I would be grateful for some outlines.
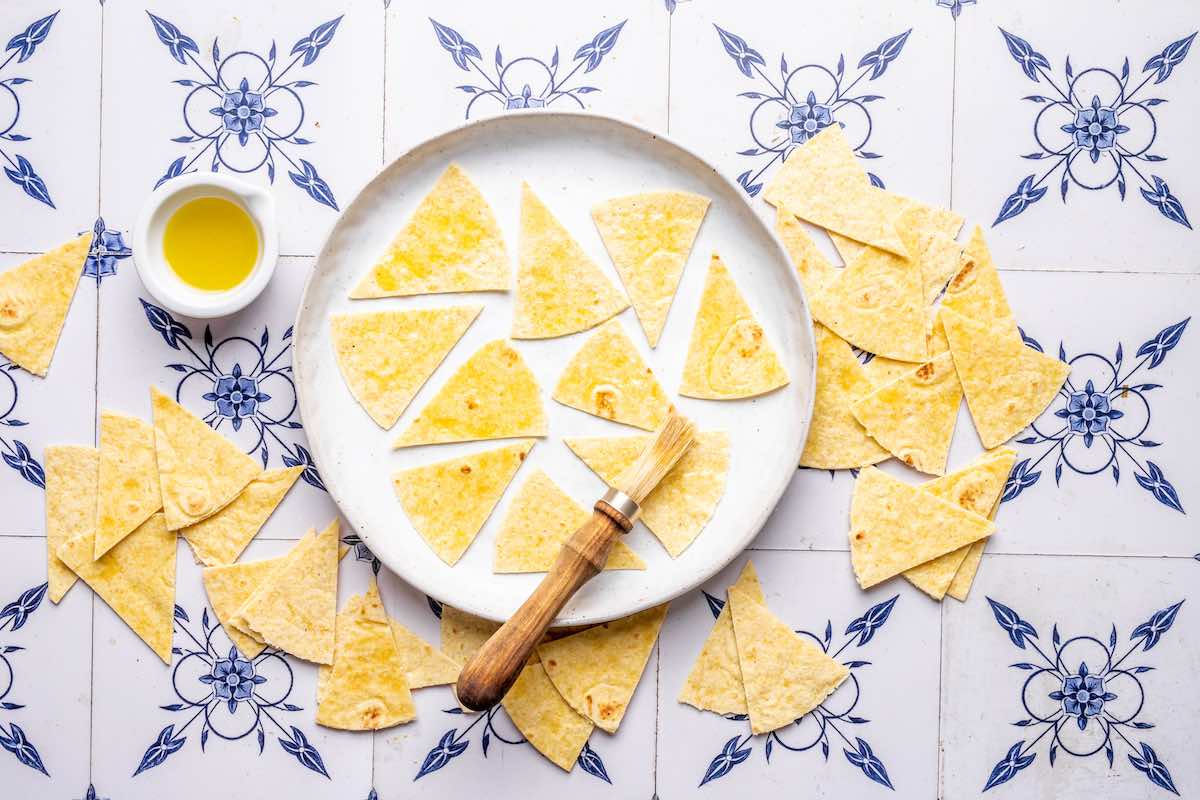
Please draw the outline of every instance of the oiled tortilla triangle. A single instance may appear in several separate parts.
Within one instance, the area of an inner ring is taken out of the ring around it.
[[[230,503],[207,519],[179,530],[179,534],[188,542],[198,560],[207,567],[233,563],[273,513],[305,468],[298,466],[265,471],[247,485]]]
[[[838,271],[820,251],[809,235],[803,223],[794,215],[779,207],[776,214],[775,230],[783,244],[797,273],[807,298],[810,298],[837,277]]]
[[[531,663],[524,668],[516,681],[502,700],[502,705],[515,726],[534,748],[558,767],[569,772],[574,766],[579,754],[594,728],[592,721],[576,712],[562,697],[548,677],[542,663]]]
[[[99,477],[96,511],[95,558],[100,557],[162,507],[162,502],[155,447],[154,427],[141,419],[109,411],[102,411],[100,420]]]
[[[692,667],[677,699],[698,709],[719,714],[747,714],[746,697],[737,651],[730,606],[727,602],[722,608]],[[758,603],[766,602],[752,561],[747,561],[730,591],[744,591]]]
[[[861,365],[846,342],[820,324],[814,324],[817,364],[813,411],[800,465],[811,468],[828,469],[856,468],[880,462],[889,457],[887,451],[871,438],[851,412],[852,405],[872,392],[872,386]]]
[[[89,249],[93,234],[87,233],[42,255],[36,256],[21,264],[0,274],[0,352],[13,363],[38,376],[46,376]]]
[[[964,317],[995,327],[999,330],[1019,336],[1017,324],[1007,300],[996,266],[988,248],[981,228],[976,226],[968,243],[961,256],[959,269],[947,286],[941,308],[956,312]]]
[[[51,603],[58,603],[78,578],[57,555],[58,549],[66,542],[79,536],[94,540],[98,482],[99,452],[95,448],[71,445],[45,447],[43,463],[45,474],[45,511],[48,576],[48,595]]]
[[[606,323],[589,336],[564,369],[552,396],[556,401],[600,417],[652,431],[662,424],[671,408],[671,403],[652,371],[625,332],[619,320],[614,319]]]
[[[267,646],[235,626],[231,621],[238,609],[285,559],[284,555],[272,558],[204,568],[202,578],[209,602],[225,633],[246,659],[255,659]]]
[[[430,686],[454,683],[457,679],[461,666],[447,655],[422,639],[398,621],[392,619],[391,626],[393,635],[405,673],[409,688],[414,689]]]

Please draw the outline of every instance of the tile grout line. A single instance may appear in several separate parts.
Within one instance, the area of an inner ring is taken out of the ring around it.
[[[939,637],[938,660],[938,703],[936,749],[936,780],[937,792],[936,797],[940,798],[944,797],[943,788],[943,754],[942,735],[944,667],[946,648],[944,621],[947,606],[939,604]]]
[[[388,128],[387,101],[388,77],[388,34],[387,13],[389,0],[384,0],[382,7],[383,41],[383,67],[381,121],[380,161],[381,167],[386,164],[386,145]]]
[[[952,74],[950,111],[951,115],[950,126],[951,139],[950,143],[949,198],[949,208],[953,210],[954,206],[954,176],[956,129],[957,66],[957,18],[954,18],[952,28]]]
[[[661,685],[662,646],[661,627],[660,634],[656,644],[655,705],[655,729],[652,764],[652,800],[658,797],[658,767],[660,755],[661,723],[661,704],[662,700]]]
[[[673,19],[673,12],[668,12],[667,40],[666,85],[666,111],[665,115],[666,123],[666,133],[670,135],[671,95],[672,53]]]

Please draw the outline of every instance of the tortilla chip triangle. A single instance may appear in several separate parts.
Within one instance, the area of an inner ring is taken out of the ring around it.
[[[983,236],[982,229],[977,226],[961,257],[959,270],[949,282],[941,306],[966,318],[982,322],[995,321],[997,329],[1019,337],[1019,332],[1001,283],[999,274]]]
[[[946,594],[961,602],[966,600],[981,562],[983,552],[986,545],[986,539],[971,545],[967,548],[967,552],[952,580]]]
[[[984,517],[993,517],[1017,453],[1008,447],[985,453],[961,469],[919,486],[925,491]],[[906,571],[904,575],[915,586],[935,599],[942,600],[970,549],[977,545],[981,547],[986,543],[985,539],[945,554]]]
[[[921,268],[925,305],[932,305],[948,283],[960,270],[963,252],[963,247],[953,238],[941,233],[933,233],[925,239],[918,258]]]
[[[263,472],[259,464],[230,441],[155,387],[151,387],[156,454],[165,520],[169,530],[177,530],[205,519],[220,510],[236,497],[248,483]]]
[[[591,517],[591,511],[579,505],[539,468],[527,479],[511,502],[495,541],[494,572],[502,573],[544,572],[550,569],[567,539]],[[604,569],[645,569],[645,563],[620,538],[613,543]]]
[[[162,507],[155,443],[154,429],[143,420],[109,411],[102,411],[100,420],[99,481],[97,493],[95,547],[94,557],[99,558]]]
[[[752,734],[766,733],[790,724],[811,711],[835,690],[849,675],[849,669],[829,656],[814,642],[797,634],[749,592],[735,587],[729,590],[729,602],[739,662],[744,683]]]
[[[390,428],[399,418],[415,395],[476,318],[483,306],[473,305],[424,309],[394,310],[360,313],[336,314],[329,319],[335,355],[342,375],[351,392],[370,417],[382,428]]]
[[[547,435],[548,425],[536,378],[519,353],[503,340],[495,340],[483,346],[458,369],[396,441],[395,447],[479,440]]]
[[[657,429],[665,420],[671,408],[671,403],[649,367],[625,332],[618,320],[611,320],[590,336],[567,364],[553,393],[553,398],[561,403],[600,417],[652,431]]]
[[[697,434],[695,443],[643,502],[640,520],[657,537],[673,558],[681,554],[693,541],[711,517],[724,492],[729,465],[730,437],[725,431],[705,431]],[[627,437],[587,437],[565,438],[564,442],[584,463],[609,485],[633,462],[653,439],[653,435],[636,435]]]
[[[534,440],[524,440],[499,448],[477,452],[466,456],[419,466],[396,472],[393,476],[394,489],[404,511],[416,531],[439,557],[449,565],[455,564],[474,540],[534,444]]]
[[[72,241],[0,274],[0,352],[15,364],[38,376],[46,376],[89,249],[93,234],[87,233]]]
[[[850,411],[872,437],[903,462],[921,472],[936,475],[943,475],[963,394],[950,353],[944,353],[894,381],[879,388],[853,403]]]
[[[816,381],[813,411],[800,466],[823,469],[856,468],[884,461],[889,455],[856,420],[850,409],[855,402],[871,393],[872,385],[850,347],[838,336],[819,324],[814,324],[817,360]]]
[[[1012,318],[978,321],[966,318],[944,306],[941,314],[955,365],[967,399],[967,404],[983,445],[992,448],[1005,443],[1037,418],[1056,396],[1071,370],[1070,365],[1026,346],[1017,332],[1010,329]]]
[[[45,511],[48,570],[48,595],[51,603],[58,603],[77,580],[77,576],[57,555],[58,549],[66,542],[80,536],[94,541],[95,531],[99,452],[95,448],[70,445],[45,447],[43,463],[45,474]]]
[[[727,602],[722,608],[678,696],[678,701],[691,705],[698,709],[719,714],[747,714],[746,696],[737,649],[730,606]],[[766,603],[752,562],[748,560],[730,590],[744,592],[757,603]]]
[[[261,472],[229,504],[208,518],[179,530],[179,534],[187,541],[196,557],[205,567],[232,564],[269,518],[304,470],[304,465]]]
[[[699,229],[710,203],[707,197],[680,191],[659,191],[614,198],[593,207],[592,217],[628,294],[651,347],[658,343],[681,276]]]
[[[554,687],[541,663],[534,663],[525,667],[501,702],[512,722],[530,744],[553,763],[569,773],[595,726],[590,720],[574,711]]]
[[[849,538],[852,564],[859,586],[865,589],[918,565],[990,535],[995,526],[982,516],[887,475],[875,467],[867,467],[857,477],[851,505]]]
[[[810,298],[836,278],[838,271],[820,251],[805,229],[804,224],[792,214],[779,207],[776,216],[775,229],[785,248],[797,272],[806,296]]]
[[[728,270],[718,255],[713,253],[690,341],[679,392],[684,395],[704,399],[737,399],[763,394],[787,384],[789,378],[765,332],[743,297]]]
[[[302,659],[327,665],[333,660],[339,552],[338,545],[338,523],[336,519],[319,534],[307,533],[291,550],[228,621],[253,637]]]
[[[616,732],[637,687],[666,615],[668,606],[664,604],[624,618],[601,624],[581,632],[539,645],[538,652],[547,675],[558,691],[572,708],[609,733]]]
[[[522,184],[519,244],[519,264],[511,337],[518,339],[535,339],[556,337],[588,329],[610,318],[629,306],[629,302],[527,185]]]
[[[447,655],[422,639],[398,621],[392,620],[391,627],[409,688],[414,689],[430,686],[454,683],[457,679],[461,666]]]
[[[885,200],[882,205],[890,209],[897,218],[904,214],[909,215],[909,225],[918,233],[922,248],[926,243],[926,237],[938,234],[952,239],[956,238],[964,222],[964,217],[954,211],[884,190]],[[855,260],[868,245],[831,232],[830,237],[844,263],[848,264]]]
[[[97,560],[93,559],[93,543],[85,533],[61,545],[57,555],[108,604],[112,610],[166,663],[170,665],[175,601],[175,572],[177,537],[165,528],[163,515],[157,512]]]
[[[374,578],[366,594],[353,596],[336,618],[336,640],[333,665],[319,667],[316,722],[322,726],[344,730],[378,730],[410,721],[417,717],[406,675],[406,666],[399,653],[390,622],[383,607]]]
[[[244,657],[251,660],[255,658],[265,649],[266,645],[233,625],[231,621],[237,611],[274,570],[286,560],[285,556],[205,568],[202,573],[202,579],[210,605],[217,618],[222,624],[223,630]]]
[[[500,624],[468,613],[443,603],[440,619],[440,643],[442,651],[452,660],[460,666],[470,660],[488,638],[499,629]]]
[[[477,187],[457,164],[450,164],[378,261],[350,294],[351,298],[371,298],[448,292],[503,291],[508,289],[510,263],[501,233],[492,210]]]
[[[878,388],[913,372],[918,366],[912,362],[902,361],[876,356],[863,365],[863,370],[874,388]],[[929,353],[927,360],[933,360],[940,354],[949,352],[949,346],[945,336],[945,332],[939,317],[935,315],[930,321],[926,334],[926,340]]]

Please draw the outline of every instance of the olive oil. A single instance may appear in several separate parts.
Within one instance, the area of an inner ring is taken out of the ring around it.
[[[173,213],[166,223],[163,238],[164,255],[169,266],[184,283],[197,289],[216,292],[232,289],[244,281],[254,269],[259,257],[260,244],[255,222],[240,205],[225,198],[209,196],[197,198],[184,204]]]

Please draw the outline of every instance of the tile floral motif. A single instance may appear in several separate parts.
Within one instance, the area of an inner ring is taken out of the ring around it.
[[[25,705],[16,701],[17,697],[13,694],[17,673],[15,667],[25,647],[10,642],[15,640],[13,635],[22,628],[41,605],[47,592],[48,584],[44,583],[21,592],[17,598],[0,609],[0,746],[20,763],[49,777],[49,773],[36,747],[22,727],[10,717],[4,720],[12,712],[20,711]]]
[[[87,790],[79,800],[111,800],[108,798],[98,796],[94,784],[89,784]]]
[[[32,199],[54,208],[49,189],[28,158],[11,150],[13,144],[29,141],[30,137],[17,131],[21,110],[21,101],[16,87],[30,83],[32,79],[14,74],[5,75],[5,71],[14,61],[18,65],[24,63],[33,56],[39,46],[48,38],[58,11],[31,23],[21,32],[11,37],[4,48],[5,55],[0,62],[0,99],[7,95],[8,102],[0,103],[0,108],[9,107],[7,114],[0,110],[0,159],[5,165],[4,172],[8,179]]]
[[[0,354],[0,455],[5,465],[14,470],[25,480],[40,488],[45,488],[45,475],[43,467],[32,454],[27,444],[14,436],[6,430],[27,427],[28,422],[15,416],[20,396],[20,387],[17,381],[17,375],[27,375],[19,367]]]
[[[975,4],[977,0],[936,0],[936,6],[948,9],[953,19],[957,20],[964,7]]]
[[[545,108],[568,99],[567,106],[580,109],[587,108],[582,96],[601,90],[595,86],[572,84],[580,70],[586,75],[596,69],[617,44],[619,35],[626,21],[602,30],[575,51],[570,69],[560,75],[560,54],[556,45],[549,60],[526,55],[505,61],[500,46],[496,47],[492,67],[487,70],[480,50],[453,28],[430,19],[439,43],[461,70],[477,73],[483,84],[462,85],[455,87],[471,96],[464,109],[464,118],[470,119],[477,103],[484,100],[484,106],[506,110]]]
[[[868,104],[884,99],[882,95],[853,93],[863,81],[872,82],[884,75],[888,67],[901,53],[911,33],[911,29],[888,38],[858,60],[856,74],[847,74],[845,56],[840,54],[835,69],[814,62],[791,67],[785,53],[780,55],[778,80],[768,74],[764,57],[740,36],[714,25],[721,45],[745,77],[754,81],[758,88],[737,95],[753,102],[748,119],[748,130],[753,146],[738,152],[740,156],[754,159],[757,166],[741,173],[736,180],[750,196],[756,196],[763,186],[762,177],[770,169],[787,158],[793,148],[804,143],[821,130],[836,122],[842,126],[858,157],[868,161],[882,156],[867,149],[875,125]],[[881,188],[884,184],[878,175],[868,172],[871,182]]]
[[[1010,668],[1029,673],[1022,683],[1020,700],[1025,716],[1012,724],[1025,730],[1028,737],[1013,744],[987,777],[984,792],[1007,782],[1034,763],[1039,745],[1046,742],[1047,761],[1053,769],[1060,752],[1083,759],[1102,754],[1112,770],[1117,748],[1122,749],[1131,765],[1154,785],[1178,795],[1171,773],[1150,744],[1140,740],[1141,732],[1155,726],[1142,718],[1146,694],[1141,676],[1156,668],[1126,663],[1138,649],[1148,653],[1172,627],[1183,601],[1158,611],[1132,630],[1127,647],[1122,646],[1114,623],[1106,640],[1090,635],[1079,635],[1063,640],[1056,623],[1052,628],[1051,647],[1045,652],[1036,628],[1010,607],[988,597],[993,616],[1015,647],[1038,654],[1034,661],[1013,663]]]
[[[1098,65],[1077,71],[1067,56],[1062,76],[1057,78],[1047,58],[1022,37],[1000,29],[1009,52],[1029,80],[1049,86],[1050,96],[1035,94],[1023,98],[1039,107],[1031,127],[1038,149],[1021,157],[1034,161],[1051,161],[1051,166],[1039,174],[1026,175],[1002,205],[993,226],[1018,216],[1046,195],[1048,181],[1057,174],[1061,198],[1065,204],[1070,186],[1097,192],[1114,185],[1121,200],[1125,199],[1128,179],[1133,178],[1143,198],[1169,220],[1192,229],[1184,207],[1163,178],[1150,172],[1151,165],[1166,161],[1166,157],[1153,151],[1160,126],[1154,108],[1166,102],[1164,98],[1143,96],[1143,89],[1166,82],[1186,57],[1197,33],[1178,39],[1144,62],[1141,79],[1132,77],[1129,59],[1125,58],[1118,72]]]
[[[195,342],[189,328],[164,309],[139,297],[149,325],[169,347],[187,356],[186,361],[166,364],[166,368],[181,374],[174,391],[174,398],[186,407],[194,409],[209,408],[201,417],[214,429],[219,430],[228,425],[231,437],[240,442],[247,452],[259,456],[265,469],[275,448],[279,449],[284,467],[304,466],[301,478],[312,487],[324,491],[325,487],[309,451],[296,440],[288,440],[304,427],[298,420],[298,401],[291,368],[292,326],[283,331],[279,345],[273,345],[269,327],[265,327],[256,339],[238,335],[215,340],[210,326],[206,324],[202,344]]]
[[[93,227],[93,237],[83,269],[83,276],[93,278],[98,286],[104,277],[116,276],[119,262],[130,257],[133,251],[126,243],[123,235],[120,231],[108,229],[104,220],[101,216],[96,221]]]
[[[326,21],[295,42],[289,52],[290,60],[278,70],[276,43],[272,42],[266,56],[250,50],[239,50],[223,56],[217,38],[213,39],[210,68],[201,63],[198,43],[170,22],[147,11],[155,33],[177,63],[192,67],[194,76],[173,81],[188,90],[182,104],[182,120],[187,132],[171,140],[181,144],[204,143],[200,149],[189,156],[180,156],[172,162],[155,186],[181,174],[196,171],[195,163],[211,152],[209,167],[214,173],[222,169],[241,174],[255,173],[265,168],[270,183],[275,181],[277,156],[288,163],[290,180],[316,202],[339,211],[334,194],[312,163],[295,153],[313,141],[299,135],[307,118],[301,91],[315,83],[308,80],[284,80],[293,69],[310,67],[333,39],[342,17]]]
[[[1096,352],[1084,352],[1069,359],[1061,342],[1058,357],[1072,366],[1071,374],[1058,394],[1052,418],[1033,422],[1030,435],[1017,440],[1019,444],[1039,448],[1039,455],[1018,459],[1007,482],[1001,502],[1012,501],[1041,479],[1043,463],[1053,455],[1055,485],[1060,485],[1065,468],[1084,476],[1110,474],[1115,484],[1120,482],[1123,463],[1132,469],[1136,483],[1166,507],[1184,514],[1181,498],[1158,464],[1146,457],[1144,453],[1163,444],[1147,437],[1151,424],[1151,393],[1164,387],[1140,376],[1160,366],[1169,353],[1179,344],[1191,317],[1167,326],[1137,348],[1132,364],[1126,364],[1124,349],[1119,342],[1112,358]],[[1021,331],[1027,345],[1042,352],[1041,344]]]
[[[342,543],[353,549],[356,561],[368,563],[371,567],[373,574],[378,575],[381,568],[381,562],[370,550],[357,534],[352,533],[346,535],[341,538]],[[436,611],[439,617],[440,619],[440,611]],[[430,603],[435,602],[430,599]]]
[[[792,753],[806,752],[819,746],[823,759],[829,760],[831,733],[835,734],[835,745],[840,746],[847,761],[862,772],[866,778],[890,789],[894,788],[885,765],[866,740],[850,731],[852,727],[869,724],[869,720],[853,714],[861,698],[860,669],[871,665],[869,661],[854,659],[843,663],[850,669],[849,678],[838,690],[811,712],[796,720],[792,727],[780,729],[765,735],[764,758],[768,765],[777,747]],[[846,627],[841,644],[834,649],[832,621],[828,621],[822,636],[806,630],[797,630],[796,634],[809,637],[835,659],[850,647],[859,648],[868,644],[890,618],[899,596],[895,596],[873,606]],[[724,777],[751,756],[754,737],[748,733],[737,735],[726,741],[720,751],[711,761],[700,781],[700,786]],[[720,612],[726,601],[703,592],[714,619]],[[726,717],[743,723],[748,716],[739,714]]]
[[[184,644],[171,649],[176,661],[172,670],[172,689],[178,701],[161,706],[162,710],[188,717],[177,728],[175,723],[166,725],[147,749],[133,775],[158,767],[185,745],[188,737],[184,735],[194,723],[200,727],[199,746],[204,751],[211,734],[228,742],[247,740],[253,734],[260,755],[264,752],[268,730],[275,737],[284,751],[295,758],[299,766],[330,778],[322,757],[301,729],[285,722],[284,714],[304,711],[288,701],[294,687],[292,666],[280,651],[269,648],[252,660],[245,659],[225,634],[220,624],[211,622],[207,608],[203,609],[198,630],[183,608],[177,605],[174,612],[175,632]]]

